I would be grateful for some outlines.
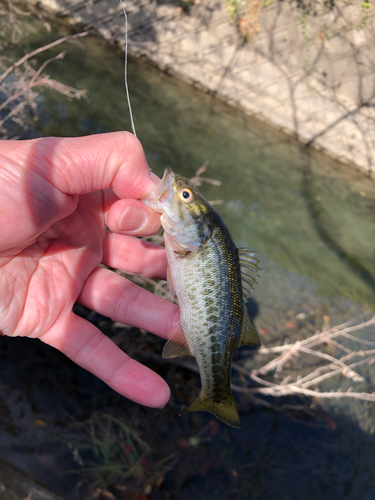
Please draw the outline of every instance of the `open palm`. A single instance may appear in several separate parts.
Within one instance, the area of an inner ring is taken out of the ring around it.
[[[141,275],[164,278],[166,270],[166,259],[164,250],[156,245],[146,243],[134,237],[156,232],[160,224],[158,215],[138,200],[155,187],[140,144],[131,134],[116,133],[74,139],[47,138],[30,141],[3,141],[0,145],[0,298],[0,332],[5,335],[37,338],[59,349],[80,365],[91,371],[120,393],[140,403],[155,407],[164,406],[169,396],[169,390],[165,382],[152,371],[131,359],[94,326],[72,312],[73,305],[77,301],[115,320],[143,328],[166,338],[178,318],[177,307],[136,286],[122,277],[99,265],[103,264]]]

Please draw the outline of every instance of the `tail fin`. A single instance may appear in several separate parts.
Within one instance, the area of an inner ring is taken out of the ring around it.
[[[239,428],[241,427],[240,419],[233,396],[230,393],[226,398],[219,402],[215,402],[215,401],[206,397],[202,397],[202,393],[198,397],[184,412],[189,413],[187,412],[204,411],[209,412],[216,416],[220,420],[231,426]]]

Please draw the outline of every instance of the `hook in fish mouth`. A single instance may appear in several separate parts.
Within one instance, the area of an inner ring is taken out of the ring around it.
[[[167,167],[164,172],[163,176],[157,187],[141,200],[145,204],[150,207],[157,212],[163,213],[164,211],[161,205],[163,202],[167,200],[171,193],[171,189],[173,185],[175,179],[175,175],[172,170],[171,167]]]

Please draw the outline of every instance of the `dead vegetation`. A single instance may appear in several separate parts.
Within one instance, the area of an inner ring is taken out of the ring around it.
[[[66,36],[45,45],[27,53],[16,61],[6,54],[9,45],[19,44],[23,38],[22,23],[25,17],[38,14],[34,9],[22,10],[8,0],[7,3],[0,2],[0,48],[4,50],[0,58],[0,134],[3,139],[15,138],[15,125],[25,130],[30,117],[36,118],[38,92],[44,88],[50,88],[70,98],[86,98],[86,91],[73,88],[49,77],[46,71],[48,65],[55,61],[63,59],[66,51],[62,51],[56,55],[46,59],[41,63],[37,56],[65,42],[77,42],[79,38],[86,36],[88,31]],[[50,31],[50,24],[42,18],[45,30]]]
[[[281,346],[269,347],[262,346],[258,352],[259,357],[267,361],[259,368],[251,370],[246,370],[245,366],[238,364],[234,365],[235,369],[245,374],[248,379],[256,383],[258,387],[234,386],[233,390],[250,395],[264,395],[276,397],[287,396],[295,394],[318,398],[353,398],[368,401],[375,401],[375,393],[356,391],[353,385],[364,382],[364,378],[358,370],[361,366],[372,365],[375,361],[375,342],[361,338],[360,332],[375,325],[375,316],[366,321],[355,324],[348,322],[322,331],[293,343],[287,343]],[[328,391],[322,387],[327,380],[336,377],[338,381],[338,389]],[[345,390],[339,387],[346,384],[350,380],[350,387]],[[349,348],[345,343],[349,340],[355,347]]]

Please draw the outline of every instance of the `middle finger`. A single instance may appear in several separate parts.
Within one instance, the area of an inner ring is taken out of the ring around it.
[[[121,235],[107,231],[103,244],[103,256],[102,263],[108,266],[130,274],[166,280],[167,262],[167,258],[165,249],[157,244],[138,239],[132,236]]]

